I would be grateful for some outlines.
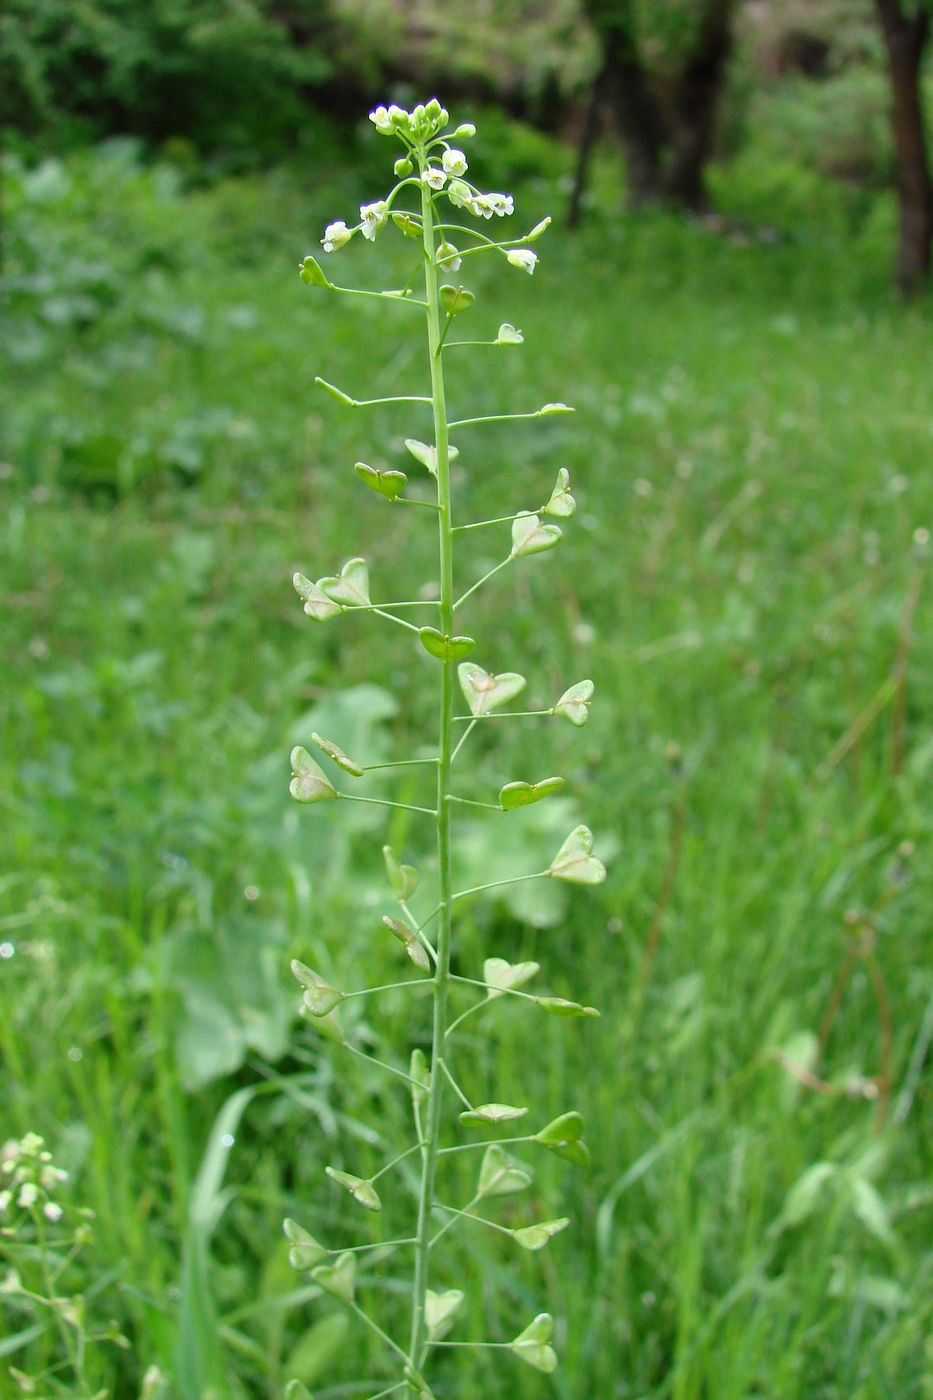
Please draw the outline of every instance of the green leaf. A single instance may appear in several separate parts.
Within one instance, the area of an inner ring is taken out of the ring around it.
[[[528,1108],[499,1103],[488,1103],[460,1113],[458,1120],[466,1126],[480,1126],[516,1120],[525,1117],[528,1112]]]
[[[391,886],[397,898],[401,901],[407,900],[414,892],[418,885],[419,877],[417,870],[412,866],[399,863],[390,846],[386,845],[383,849],[383,855],[388,878]]]
[[[503,958],[494,957],[485,960],[483,967],[484,980],[487,985],[487,998],[492,999],[501,996],[506,991],[520,987],[536,975],[541,966],[536,962],[530,961],[515,964],[511,964]]]
[[[529,1251],[536,1251],[544,1247],[553,1236],[565,1229],[570,1222],[568,1218],[564,1217],[539,1223],[513,1230],[512,1235],[515,1241],[523,1248]]]
[[[304,610],[307,615],[318,621],[324,621],[340,613],[343,609],[325,594],[318,586],[300,573],[296,572],[293,576],[293,585],[304,605]]]
[[[362,481],[375,492],[381,495],[390,501],[394,501],[399,495],[407,483],[408,478],[403,472],[395,470],[383,471],[372,467],[362,462],[357,462],[354,469]]]
[[[330,383],[319,376],[315,376],[315,384],[329,394],[339,402],[347,406],[357,406],[357,401],[336,386]]]
[[[413,438],[405,439],[405,445],[410,454],[433,475],[437,476],[437,451],[435,446],[426,444]],[[448,460],[452,463],[459,455],[458,448],[448,444]]]
[[[569,517],[573,515],[576,509],[576,501],[570,490],[570,482],[569,471],[565,468],[561,468],[548,502],[543,509],[543,513],[557,517]]]
[[[422,234],[422,226],[408,215],[403,213],[393,212],[391,217],[397,228],[407,237],[420,239]]]
[[[321,1017],[328,1015],[344,998],[344,994],[329,984],[310,968],[296,959],[291,962],[291,971],[304,990],[303,1003],[305,1007],[312,1016]]]
[[[583,1122],[582,1116],[577,1111],[570,1111],[553,1120],[534,1136],[534,1140],[556,1155],[578,1166],[587,1166],[591,1159],[589,1149],[582,1138]]]
[[[284,1391],[284,1400],[314,1400],[313,1395],[302,1382],[296,1379],[292,1379],[286,1385]]]
[[[570,1142],[579,1140],[582,1136],[584,1121],[581,1114],[577,1111],[568,1111],[552,1120],[535,1135],[535,1140],[543,1145],[548,1146]]]
[[[473,650],[476,644],[474,639],[466,636],[448,636],[432,627],[421,627],[418,635],[424,649],[430,654],[443,661],[447,662],[459,660]]]
[[[597,1008],[585,1005],[559,997],[537,997],[535,1000],[540,1008],[553,1015],[567,1017],[576,1017],[599,1018],[600,1014]]]
[[[458,666],[458,677],[462,691],[472,714],[480,716],[509,702],[523,689],[526,683],[525,678],[517,673],[490,674],[473,662]]]
[[[822,1202],[825,1187],[837,1174],[838,1168],[830,1162],[820,1161],[809,1166],[796,1182],[787,1195],[777,1228],[792,1228],[801,1224],[811,1216]]]
[[[451,1289],[439,1294],[428,1288],[425,1299],[425,1319],[428,1336],[431,1341],[439,1340],[449,1332],[454,1316],[463,1303],[465,1295],[461,1290]]]
[[[552,1333],[553,1321],[549,1314],[541,1313],[509,1345],[510,1349],[521,1359],[538,1371],[549,1374],[555,1370],[558,1363],[556,1353],[549,1344]]]
[[[299,1271],[305,1271],[313,1267],[328,1256],[329,1252],[315,1238],[292,1219],[286,1218],[283,1222],[284,1233],[291,1246],[288,1257],[290,1266]]]
[[[290,758],[292,777],[289,787],[290,794],[295,801],[302,803],[312,803],[317,801],[336,797],[336,790],[318,765],[303,747],[295,746],[291,752]]]
[[[382,915],[383,922],[389,929],[403,944],[412,962],[420,969],[426,972],[430,971],[431,966],[429,956],[424,946],[419,940],[413,929],[406,923],[388,915]]]
[[[580,825],[573,830],[564,842],[548,868],[548,873],[554,878],[582,885],[598,885],[606,879],[606,867],[592,854],[593,844],[593,835],[585,825]]]
[[[562,537],[562,532],[558,526],[550,524],[542,524],[538,515],[530,512],[523,512],[514,520],[512,528],[512,548],[510,557],[514,559],[546,551],[556,546]]]
[[[456,287],[448,285],[442,285],[439,290],[440,299],[449,316],[454,316],[468,309],[475,303],[475,295],[462,286]]]
[[[299,275],[304,284],[328,288],[332,285],[315,258],[310,255],[306,255],[299,267]]]
[[[507,784],[500,789],[499,800],[501,808],[505,811],[515,810],[535,803],[564,787],[564,779],[560,777],[550,777],[534,783],[517,781]]]
[[[368,567],[364,558],[353,558],[343,565],[339,577],[327,577],[319,579],[317,584],[318,588],[334,601],[349,606],[370,606]]]
[[[355,760],[351,758],[335,743],[325,739],[316,732],[312,732],[311,737],[312,742],[334,762],[342,770],[355,777],[363,777],[364,768]]]
[[[516,345],[521,344],[525,341],[522,332],[509,323],[502,323],[499,327],[495,343],[499,345]]]
[[[427,1059],[423,1051],[416,1047],[411,1054],[409,1068],[409,1077],[413,1082],[410,1087],[414,1106],[418,1108],[426,1101],[430,1086],[430,1072]]]
[[[501,1145],[491,1144],[486,1150],[483,1156],[479,1175],[477,1195],[481,1198],[519,1193],[531,1186],[533,1179],[531,1171],[521,1163],[511,1157]]]
[[[324,1291],[333,1295],[349,1306],[353,1304],[356,1266],[354,1253],[344,1253],[331,1265],[321,1265],[312,1271],[312,1278]]]
[[[576,726],[580,727],[585,724],[589,716],[589,707],[595,688],[592,680],[585,679],[569,687],[555,704],[553,712],[563,716]]]
[[[326,1173],[334,1182],[341,1186],[360,1204],[370,1211],[377,1212],[381,1210],[382,1203],[375,1189],[369,1180],[363,1179],[346,1172],[327,1166]]]

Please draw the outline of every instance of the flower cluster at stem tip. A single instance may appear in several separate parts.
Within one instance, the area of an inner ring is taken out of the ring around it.
[[[406,151],[394,164],[398,182],[385,198],[360,205],[360,221],[351,227],[342,218],[327,225],[320,243],[326,253],[338,252],[358,233],[372,242],[392,218],[404,232],[407,228],[417,236],[421,228],[418,214],[392,211],[398,194],[408,186],[426,186],[436,196],[444,195],[455,208],[463,209],[477,218],[505,217],[514,214],[514,198],[509,194],[481,191],[467,178],[468,162],[463,150],[450,142],[472,138],[477,130],[472,122],[461,123],[448,133],[449,115],[436,98],[409,111],[395,105],[376,107],[368,116],[379,134],[398,137]],[[501,251],[511,266],[533,275],[538,255],[525,245],[542,234],[551,221],[548,217],[521,239],[509,240],[509,246],[487,243]],[[448,270],[458,270],[461,261],[458,249],[446,240],[437,250],[437,264]],[[310,258],[299,269],[304,280],[311,281]]]
[[[53,1198],[51,1193],[67,1178],[67,1173],[56,1166],[41,1137],[33,1133],[28,1133],[20,1140],[8,1140],[0,1150],[0,1221],[15,1215],[16,1210],[39,1211],[50,1223],[57,1223],[62,1217],[62,1208]]]

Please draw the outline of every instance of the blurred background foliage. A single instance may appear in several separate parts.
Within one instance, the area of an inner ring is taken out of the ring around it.
[[[752,0],[734,7],[699,208],[661,197],[634,208],[616,92],[595,87],[606,55],[596,7],[560,0],[455,6],[431,0],[269,4],[212,0],[8,0],[0,19],[4,103],[0,587],[5,712],[0,759],[0,1048],[4,1078],[3,1135],[41,1131],[72,1175],[63,1206],[95,1210],[94,1240],[65,1276],[96,1324],[128,1339],[89,1347],[90,1380],[119,1398],[277,1397],[292,1374],[331,1400],[379,1353],[287,1266],[279,1222],[288,1213],[333,1242],[368,1238],[323,1177],[323,1162],[370,1171],[405,1132],[405,1099],[299,1022],[286,962],[297,954],[346,984],[396,975],[379,848],[386,839],[427,870],[432,856],[411,814],[298,812],[286,799],[288,749],[316,728],[370,762],[400,754],[429,722],[418,661],[364,619],[312,631],[288,580],[367,554],[379,592],[430,585],[434,543],[420,525],[361,495],[352,462],[406,467],[403,438],[428,428],[397,408],[355,418],[314,393],[313,374],[371,393],[420,392],[420,353],[388,308],[330,303],[299,284],[294,268],[325,226],[386,189],[386,151],[364,116],[377,101],[437,94],[480,129],[469,158],[480,181],[514,192],[522,228],[554,213],[534,280],[491,267],[477,272],[476,331],[514,321],[526,344],[454,365],[456,403],[491,411],[559,398],[576,404],[576,418],[463,435],[456,490],[476,519],[535,504],[566,464],[581,505],[560,549],[481,597],[471,621],[494,667],[521,669],[533,704],[591,673],[599,700],[583,733],[534,732],[543,771],[568,773],[567,796],[507,821],[461,823],[464,873],[538,860],[584,809],[611,864],[604,892],[556,903],[531,884],[463,912],[460,971],[473,976],[484,953],[540,959],[551,991],[602,1005],[602,1022],[542,1027],[512,1013],[490,1018],[460,1068],[475,1095],[582,1109],[595,1150],[589,1174],[542,1167],[531,1204],[547,1215],[562,1198],[575,1226],[533,1260],[465,1233],[449,1264],[471,1297],[465,1330],[500,1337],[548,1298],[558,1318],[562,1368],[552,1383],[488,1358],[440,1372],[437,1397],[795,1400],[931,1400],[930,1043],[931,615],[927,580],[933,355],[927,295],[902,306],[889,275],[899,218],[885,45],[869,0]],[[621,4],[652,99],[668,121],[702,31],[700,0]],[[0,1396],[62,1359],[57,1340],[23,1297],[0,1294]],[[476,744],[475,797],[528,772],[529,730]],[[395,286],[410,270],[400,238],[339,254],[346,283]],[[386,1059],[424,1031],[410,1002],[388,998],[356,1031]],[[466,581],[500,557],[492,535],[463,551]],[[386,1238],[406,1219],[402,1191],[386,1208]],[[564,227],[575,188],[580,227]]]

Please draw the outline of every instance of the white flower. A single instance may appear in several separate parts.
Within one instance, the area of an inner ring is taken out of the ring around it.
[[[436,260],[439,266],[448,271],[455,271],[460,268],[462,260],[455,246],[447,242],[442,242],[436,250]]]
[[[47,1201],[43,1208],[43,1216],[52,1223],[57,1223],[62,1219],[63,1213],[62,1207],[53,1201]]]
[[[374,241],[377,233],[385,224],[387,220],[387,205],[385,201],[381,200],[372,203],[360,206],[360,214],[362,222],[362,231],[364,238],[370,241]]]
[[[18,1205],[23,1208],[29,1208],[36,1204],[38,1197],[38,1188],[33,1182],[26,1182],[20,1189],[17,1200]]]
[[[493,209],[487,195],[478,194],[466,202],[466,207],[477,217],[491,218],[493,214]]]
[[[8,1190],[0,1191],[0,1215],[6,1214],[12,1198],[12,1192]]]
[[[513,266],[528,273],[529,275],[533,275],[538,256],[534,251],[526,249],[515,249],[507,252],[507,261]]]
[[[466,171],[468,167],[467,161],[463,152],[454,148],[450,148],[444,151],[442,158],[443,168],[449,176],[461,177]]]
[[[500,193],[490,193],[485,197],[491,206],[494,213],[500,217],[513,214],[514,210],[514,203],[513,196]]]
[[[325,252],[333,252],[338,250],[346,244],[351,238],[352,234],[343,220],[339,220],[326,225],[324,236],[320,241]]]
[[[428,167],[423,174],[424,183],[429,186],[432,190],[439,191],[443,189],[447,179],[446,173],[441,169],[437,167]]]
[[[376,130],[384,134],[392,134],[393,128],[389,113],[385,106],[379,106],[369,114],[369,120],[375,124]]]

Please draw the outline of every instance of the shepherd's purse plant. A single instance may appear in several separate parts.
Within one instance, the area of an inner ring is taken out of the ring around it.
[[[588,678],[571,683],[549,708],[524,710],[513,704],[526,682],[518,672],[491,673],[473,658],[484,653],[462,623],[470,601],[494,574],[559,545],[562,520],[576,510],[566,468],[541,505],[481,521],[459,521],[451,490],[452,433],[497,421],[540,418],[573,411],[560,402],[527,411],[449,419],[445,383],[449,355],[511,353],[524,339],[518,328],[503,322],[492,340],[453,338],[450,331],[476,299],[457,276],[466,260],[484,254],[530,276],[538,258],[532,246],[551,222],[547,218],[523,236],[496,241],[460,216],[486,221],[513,215],[512,196],[479,191],[468,176],[468,160],[457,143],[475,136],[471,122],[448,132],[449,116],[436,99],[409,112],[394,105],[369,114],[377,132],[402,143],[393,186],[385,197],[361,206],[359,223],[330,222],[321,241],[326,254],[336,253],[359,234],[369,242],[394,228],[415,246],[414,272],[401,290],[373,291],[339,286],[312,255],[300,264],[300,279],[311,288],[405,304],[424,322],[430,394],[361,400],[319,377],[317,384],[344,406],[354,410],[385,403],[410,403],[431,414],[433,442],[406,439],[406,447],[426,476],[410,486],[405,472],[356,463],[358,480],[393,510],[415,507],[437,528],[439,597],[373,603],[366,560],[353,557],[334,574],[313,580],[299,573],[293,581],[307,615],[319,624],[356,611],[372,613],[406,633],[405,640],[435,663],[437,715],[436,743],[432,755],[373,765],[346,753],[328,737],[312,732],[308,741],[341,771],[334,782],[305,746],[292,750],[291,796],[299,803],[353,800],[406,808],[433,824],[436,844],[436,898],[429,916],[417,919],[410,903],[420,876],[387,845],[383,850],[387,880],[398,910],[382,920],[415,968],[416,976],[375,987],[336,988],[319,972],[296,960],[291,968],[303,991],[303,1011],[334,1039],[367,1058],[341,1017],[352,999],[377,998],[401,988],[412,994],[412,1026],[430,989],[430,1055],[416,1044],[404,1068],[381,1065],[411,1097],[415,1140],[367,1178],[328,1165],[326,1174],[365,1211],[379,1212],[393,1172],[402,1205],[414,1181],[410,1232],[400,1239],[333,1250],[293,1219],[285,1220],[291,1263],[357,1315],[384,1348],[385,1384],[367,1400],[400,1392],[431,1397],[439,1348],[499,1347],[545,1374],[557,1367],[550,1314],[544,1310],[503,1340],[460,1336],[455,1330],[464,1295],[444,1269],[442,1242],[451,1229],[486,1227],[506,1234],[519,1250],[537,1251],[569,1223],[566,1218],[532,1219],[510,1228],[495,1220],[495,1198],[522,1192],[532,1183],[531,1167],[515,1150],[541,1148],[581,1167],[589,1161],[581,1115],[566,1107],[548,1122],[536,1121],[524,1105],[472,1102],[457,1080],[454,1056],[459,1031],[471,1015],[505,997],[517,998],[534,1014],[587,1018],[599,1012],[569,999],[523,990],[539,973],[539,964],[490,956],[468,976],[452,973],[452,953],[462,901],[500,885],[545,878],[590,887],[606,878],[587,826],[571,829],[546,868],[467,888],[458,885],[455,830],[458,809],[489,809],[489,821],[508,821],[510,812],[545,799],[563,787],[563,778],[525,771],[502,783],[496,802],[464,797],[455,776],[474,729],[489,722],[531,723],[554,716],[579,727],[586,722],[594,687]],[[358,1300],[358,1289],[387,1255],[404,1262],[403,1295],[411,1303],[406,1335],[391,1336],[387,1319],[374,1317]],[[455,544],[469,531],[511,527],[511,542],[498,565],[468,586],[455,582]],[[348,790],[374,768],[406,771],[419,764],[435,778],[425,805],[394,802]],[[476,1151],[475,1191],[464,1204],[449,1203],[443,1176],[450,1157]],[[291,1398],[307,1394],[295,1380],[286,1389]]]

